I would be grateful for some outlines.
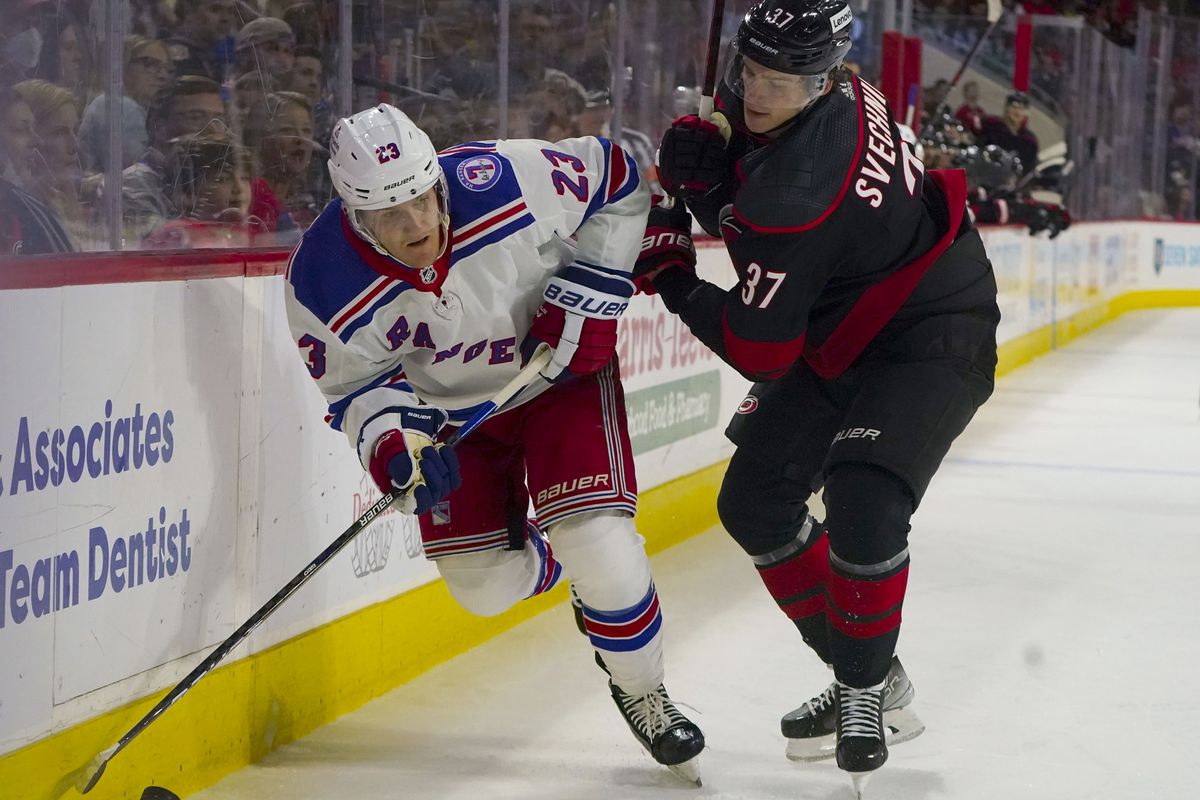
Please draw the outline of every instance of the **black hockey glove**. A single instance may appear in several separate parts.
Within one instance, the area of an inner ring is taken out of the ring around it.
[[[657,291],[653,281],[668,270],[682,269],[694,275],[696,263],[696,254],[691,235],[692,219],[683,203],[677,201],[670,208],[661,204],[664,198],[654,195],[641,250],[631,275],[639,293],[654,295]]]
[[[694,115],[678,117],[664,135],[657,155],[657,170],[659,181],[665,191],[672,196],[682,198],[706,193],[722,182],[729,167],[728,141],[730,136],[728,123],[722,115],[715,113],[711,122]]]
[[[1029,198],[1024,198],[1011,203],[1010,208],[1011,221],[1027,225],[1032,236],[1044,231],[1048,231],[1051,239],[1055,238],[1061,231],[1069,227],[1071,220],[1070,216],[1064,207],[1056,204],[1040,202]]]

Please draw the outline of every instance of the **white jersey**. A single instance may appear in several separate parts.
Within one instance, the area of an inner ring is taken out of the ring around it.
[[[426,404],[447,409],[453,422],[462,422],[517,374],[520,366],[520,348],[551,274],[572,261],[630,273],[643,237],[650,199],[633,160],[615,144],[603,138],[585,137],[550,143],[533,139],[467,143],[438,154],[448,187],[451,243],[436,264],[417,271],[379,253],[352,231],[339,198],[331,202],[304,235],[291,258],[286,275],[286,307],[292,335],[311,374],[329,403],[329,424],[346,434],[366,468],[377,436],[399,425],[397,413],[402,407]],[[549,386],[541,380],[522,393],[517,403],[528,401]]]

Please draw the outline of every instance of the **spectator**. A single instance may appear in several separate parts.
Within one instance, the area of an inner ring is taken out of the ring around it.
[[[306,96],[293,92],[277,92],[268,96],[264,108],[253,113],[247,129],[247,141],[257,162],[259,173],[251,182],[250,213],[262,220],[267,230],[272,232],[297,230],[297,235],[308,226],[320,211],[306,184],[306,178],[313,151],[312,107]]]
[[[967,130],[975,130],[981,123],[982,118],[986,113],[984,109],[979,102],[979,87],[977,81],[969,80],[964,83],[962,87],[963,102],[955,112],[954,116]]]
[[[589,92],[585,106],[578,118],[578,128],[581,135],[600,136],[616,140],[625,149],[638,165],[640,174],[653,193],[660,193],[662,188],[658,185],[655,167],[655,155],[658,145],[645,133],[623,125],[618,135],[614,135],[611,129],[613,113],[611,93],[606,89]]]
[[[234,82],[233,100],[234,122],[237,130],[244,135],[252,115],[256,110],[264,108],[267,96],[279,88],[274,78],[264,71],[254,70],[240,75]]]
[[[147,232],[178,213],[166,189],[166,156],[172,140],[186,135],[203,135],[213,138],[229,138],[227,116],[219,85],[209,79],[195,75],[187,75],[176,79],[157,96],[147,112],[148,147],[138,162],[124,170],[122,190],[126,236],[139,241]]]
[[[332,196],[333,188],[325,162],[327,152],[324,146],[329,140],[335,120],[333,110],[325,99],[320,52],[314,46],[306,45],[297,48],[289,89],[303,95],[310,101],[313,111],[313,138],[320,157],[311,159],[306,183],[312,191],[315,202],[322,207]]]
[[[987,115],[982,118],[976,132],[976,138],[981,146],[993,144],[1016,155],[1020,159],[1022,173],[1028,173],[1038,165],[1039,144],[1036,135],[1028,128],[1029,104],[1026,94],[1022,92],[1016,92],[1007,96],[1003,118]]]
[[[123,96],[121,102],[122,136],[121,170],[132,165],[147,148],[146,110],[155,97],[169,82],[172,65],[163,42],[132,33],[124,38],[123,57]],[[81,159],[84,171],[90,173],[103,171],[106,166],[106,158],[109,148],[109,135],[107,115],[107,94],[99,94],[85,109],[79,132]]]
[[[0,88],[0,99],[4,100],[0,108],[0,165],[5,179],[23,189],[28,190],[34,186],[33,169],[37,156],[36,149],[38,142],[33,112],[23,97],[10,87]]]
[[[951,86],[946,79],[938,79],[932,86],[924,88],[922,92],[923,110],[927,117],[932,117],[939,114],[945,102]]]
[[[247,217],[246,210],[249,194],[245,171],[245,157],[242,148],[228,139],[190,136],[173,140],[167,159],[168,192],[179,216],[165,222],[142,241],[143,248],[164,249],[179,249],[245,246],[253,243],[261,228],[258,222]]]
[[[74,17],[67,9],[46,5],[39,28],[41,32],[42,42],[38,64],[32,76],[43,79],[68,89],[82,102],[85,98],[87,89],[85,71],[85,49],[79,26]]]
[[[20,0],[12,10],[5,6],[6,15],[0,21],[0,63],[3,75],[13,82],[32,76],[40,61],[44,40],[38,24],[40,18],[38,8],[45,0]]]
[[[66,88],[41,79],[34,79],[18,83],[14,88],[25,101],[33,115],[37,141],[32,170],[33,184],[29,190],[50,206],[77,243],[87,238],[88,218],[80,198],[80,185],[81,175],[77,134],[79,122],[79,112],[74,95]]]
[[[28,180],[37,139],[33,126],[34,114],[16,89],[0,87],[0,194],[0,256],[57,253],[74,251],[74,246],[52,209],[23,188]]]
[[[239,16],[234,0],[177,0],[174,10],[180,21],[176,34],[167,40],[168,52],[174,65],[174,73],[179,76],[196,75],[220,82],[225,78],[225,60],[222,54]]]
[[[295,42],[292,30],[283,20],[271,17],[261,17],[245,24],[237,34],[235,47],[234,68],[237,75],[252,71],[261,71],[274,76],[285,85],[290,81],[290,74],[294,65],[294,52]]]
[[[580,136],[579,118],[587,104],[587,92],[579,82],[565,73],[555,69],[546,69],[544,77],[534,85],[525,97],[526,104],[533,110],[532,124],[535,137],[551,141]]]
[[[329,27],[316,4],[307,0],[290,4],[279,16],[291,29],[295,37],[297,46],[316,48],[319,53],[325,53],[330,44]]]

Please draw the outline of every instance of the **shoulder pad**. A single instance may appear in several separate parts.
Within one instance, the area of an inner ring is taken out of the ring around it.
[[[849,173],[853,169],[860,133],[857,103],[835,89],[792,129],[771,145],[752,152],[738,164],[743,179],[735,204],[737,215],[750,225],[775,228],[804,226],[817,220],[841,200]]]

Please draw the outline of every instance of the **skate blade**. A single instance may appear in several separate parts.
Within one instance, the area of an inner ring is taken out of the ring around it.
[[[832,734],[825,736],[806,739],[787,739],[786,757],[791,761],[805,763],[817,762],[833,758],[836,753],[836,737]],[[887,730],[886,742],[889,747],[914,739],[925,731],[925,725],[909,707],[884,712],[884,723]]]
[[[702,782],[699,769],[699,758],[696,757],[679,764],[672,765],[668,765],[669,770],[682,779],[698,787],[702,787]]]
[[[856,794],[857,800],[865,800],[865,795],[866,787],[870,779],[874,772],[855,772],[849,773],[853,787]]]

